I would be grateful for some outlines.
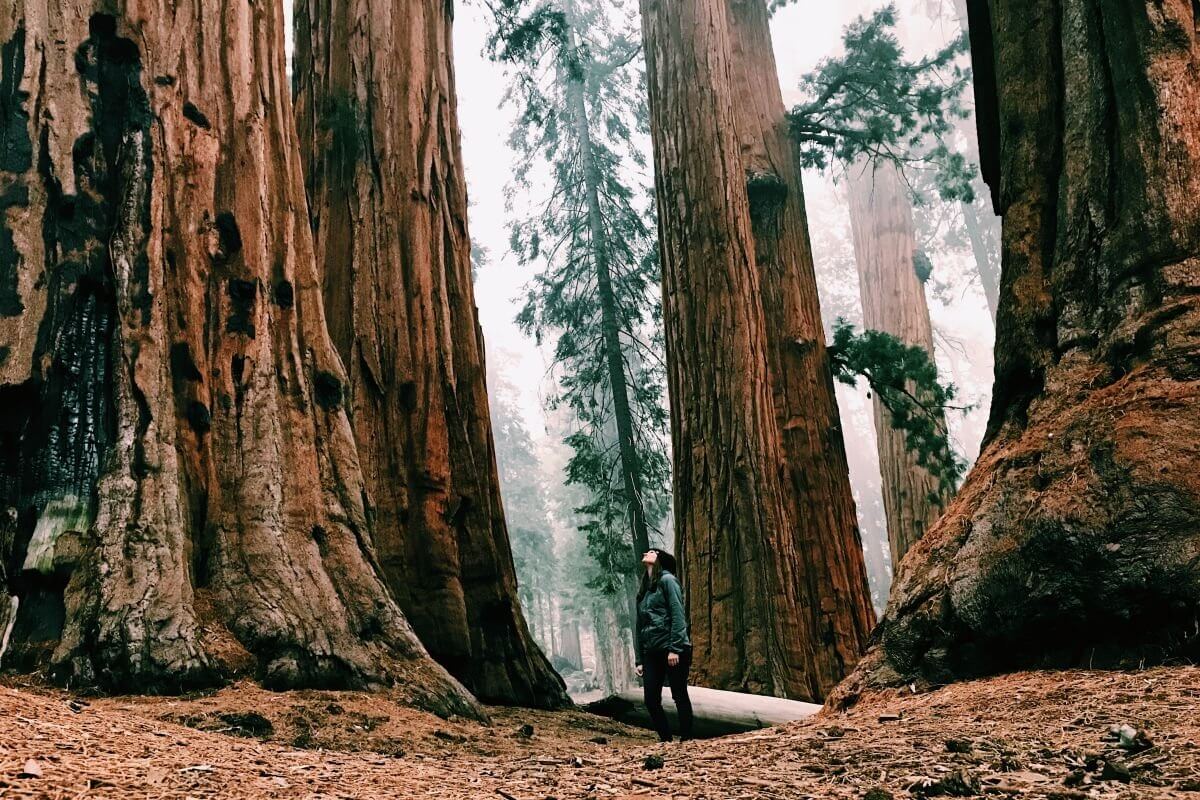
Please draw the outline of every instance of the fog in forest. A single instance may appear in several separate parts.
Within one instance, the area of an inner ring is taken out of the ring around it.
[[[459,8],[455,32],[459,101],[471,206],[470,227],[477,254],[476,295],[488,353],[489,390],[506,508],[525,609],[535,636],[565,674],[572,692],[618,688],[631,680],[627,651],[616,644],[629,636],[627,631],[601,631],[599,649],[595,629],[622,619],[620,592],[611,596],[584,584],[604,569],[589,556],[581,526],[588,517],[574,512],[590,500],[587,487],[565,484],[572,448],[563,441],[572,431],[572,410],[554,402],[566,365],[555,361],[556,334],[547,331],[540,344],[516,322],[541,264],[521,262],[511,247],[512,231],[545,202],[553,183],[545,165],[533,164],[527,185],[513,185],[514,166],[537,158],[515,152],[508,141],[520,103],[504,101],[519,69],[499,67],[486,53],[495,20],[477,5],[465,4]],[[923,286],[933,330],[938,374],[959,392],[946,419],[953,448],[969,465],[976,457],[986,422],[992,377],[993,323],[975,259],[953,202],[941,202],[932,191],[915,189],[925,201],[914,208],[918,246],[933,266]],[[846,166],[833,164],[824,169],[805,169],[804,186],[826,337],[839,317],[861,329],[864,324],[847,199]],[[873,603],[881,614],[892,575],[875,428],[869,390],[862,380],[855,389],[839,383],[837,393]],[[772,31],[785,102],[790,106],[805,100],[800,81],[824,59],[842,55],[845,26],[882,6],[857,0],[838,4],[799,4],[783,7],[773,16]],[[896,4],[896,32],[906,58],[915,60],[936,53],[963,34],[951,0],[904,0]],[[630,138],[647,166],[625,171],[639,209],[648,211],[652,187],[649,135],[636,130]],[[672,550],[671,513],[651,521],[650,543]],[[985,198],[975,204],[987,214],[989,257],[998,263],[998,225]],[[973,133],[974,118],[957,121],[956,146],[965,147]],[[608,16],[615,27],[630,23],[628,3]],[[969,110],[969,90],[962,99]]]

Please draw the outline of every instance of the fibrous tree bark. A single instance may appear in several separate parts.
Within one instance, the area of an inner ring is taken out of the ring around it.
[[[917,248],[911,194],[897,166],[888,160],[875,163],[859,162],[848,168],[849,210],[865,328],[890,334],[905,344],[918,346],[934,357],[933,331],[923,285],[913,264]],[[877,393],[872,399],[887,528],[893,566],[898,564],[911,547],[937,519],[949,498],[949,492],[940,486],[938,478],[918,462],[918,458],[908,447],[904,432],[892,426],[891,414]],[[946,427],[943,415],[938,411],[941,427]]]
[[[271,686],[368,686],[404,681],[443,711],[479,713],[466,691],[428,657],[379,575],[359,463],[346,414],[343,366],[328,336],[310,236],[285,68],[281,4],[202,0],[68,4],[43,0],[20,0],[0,11],[0,196],[4,207],[0,241],[0,417],[3,421],[2,493],[19,520],[14,559],[20,608],[10,648],[34,656],[52,647],[53,669],[65,681],[141,691],[167,691],[208,684],[241,670],[253,670]]]
[[[906,560],[894,586],[880,642],[842,693],[848,699],[862,684],[921,678],[942,681],[989,671],[1040,664],[1118,664],[1197,654],[1200,611],[1200,398],[1200,80],[1200,43],[1196,5],[1188,0],[1138,5],[1068,0],[1048,5],[1028,0],[973,0],[969,7],[983,171],[1003,220],[1003,266],[996,349],[996,384],[983,453],[954,502]]]
[[[727,0],[645,0],[641,3],[655,160],[673,446],[676,539],[695,649],[693,673],[701,685],[802,698],[818,697],[822,686],[813,669],[815,632],[803,562],[795,558],[794,524],[782,481],[785,457],[777,426],[769,367],[770,348],[762,306],[762,287],[755,259],[749,204],[734,115]]]
[[[482,700],[548,707],[569,704],[563,684],[531,637],[517,598],[516,577],[501,503],[485,380],[483,341],[473,295],[465,181],[462,164],[451,46],[452,6],[432,0],[409,0],[400,4],[364,0],[308,0],[295,6],[297,120],[305,159],[312,226],[332,338],[348,370],[347,402],[362,459],[378,548],[388,582],[427,649]]]
[[[858,662],[875,622],[831,371],[824,338],[800,172],[788,123],[771,42],[768,10],[764,0],[729,0],[735,121],[746,180],[755,257],[759,274],[775,413],[786,460],[785,492],[793,518],[793,535],[778,543],[774,556],[803,562],[814,620],[813,675],[823,697]]]

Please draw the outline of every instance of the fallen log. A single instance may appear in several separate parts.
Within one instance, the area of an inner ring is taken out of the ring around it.
[[[812,716],[821,709],[820,705],[774,697],[754,695],[697,687],[688,687],[693,709],[695,738],[708,738],[770,727]],[[644,702],[641,688],[633,687],[583,706],[587,711],[628,724],[648,729],[652,727]],[[664,691],[663,704],[674,731],[679,732],[677,711],[668,691]]]

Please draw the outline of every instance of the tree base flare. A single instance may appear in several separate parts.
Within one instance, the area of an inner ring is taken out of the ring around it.
[[[875,633],[873,650],[829,702],[843,706],[866,688],[911,683],[944,684],[960,679],[1023,668],[1076,666],[1131,667],[1200,655],[1200,473],[1200,382],[1172,380],[1146,367],[1104,387],[1057,405],[1046,399],[1030,408],[1031,423],[1019,436],[992,442],[947,513],[901,564],[886,616]],[[1075,371],[1072,383],[1085,386],[1102,376]]]

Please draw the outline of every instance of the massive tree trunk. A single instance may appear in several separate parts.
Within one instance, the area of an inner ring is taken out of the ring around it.
[[[501,503],[485,383],[483,344],[473,297],[465,188],[453,73],[450,4],[433,0],[408,0],[399,4],[372,0],[307,0],[296,5],[296,58],[297,116],[306,170],[317,257],[333,340],[348,369],[351,418],[362,458],[383,572],[426,648],[482,700],[547,707],[569,704],[562,682],[532,639],[517,598],[515,572]]]
[[[919,346],[934,358],[933,334],[924,288],[913,267],[916,244],[912,202],[901,172],[893,163],[884,161],[876,164],[858,162],[849,168],[848,185],[850,216],[865,328],[891,334],[906,344]],[[885,512],[893,565],[898,565],[909,549],[937,519],[950,496],[940,488],[938,479],[918,463],[917,456],[908,449],[904,432],[892,426],[890,413],[876,393],[873,402]]]
[[[803,560],[797,557],[795,527],[783,485],[784,452],[780,441],[768,364],[770,350],[734,113],[727,0],[645,0],[641,3],[648,74],[651,130],[654,144],[664,291],[664,314],[673,436],[676,537],[695,647],[694,676],[700,685],[801,698],[820,697],[822,683],[814,668],[815,635]]]
[[[983,454],[953,504],[906,560],[895,584],[878,646],[846,693],[867,683],[923,677],[938,682],[984,672],[1041,664],[1119,664],[1200,654],[1200,572],[1200,298],[1200,46],[1196,5],[1186,0],[1149,4],[1111,4],[1069,0],[1049,6],[1030,0],[979,0],[970,6],[983,170],[1003,219],[1003,269],[996,349],[996,386]]]
[[[829,360],[826,352],[800,172],[788,124],[770,37],[769,16],[765,0],[730,0],[735,116],[747,186],[756,263],[759,269],[775,412],[787,462],[785,483],[795,528],[789,549],[776,551],[776,557],[800,560],[805,566],[816,637],[814,675],[822,693],[832,688],[859,660],[875,622]]]
[[[202,0],[67,4],[20,0],[0,13],[0,196],[5,210],[0,236],[0,409],[4,500],[19,518],[15,559],[20,610],[10,646],[33,657],[53,646],[53,668],[63,680],[136,691],[168,691],[214,683],[228,673],[251,669],[272,686],[369,686],[405,680],[444,711],[477,712],[467,693],[427,656],[379,576],[358,457],[345,411],[344,370],[326,331],[285,71],[281,4]]]

